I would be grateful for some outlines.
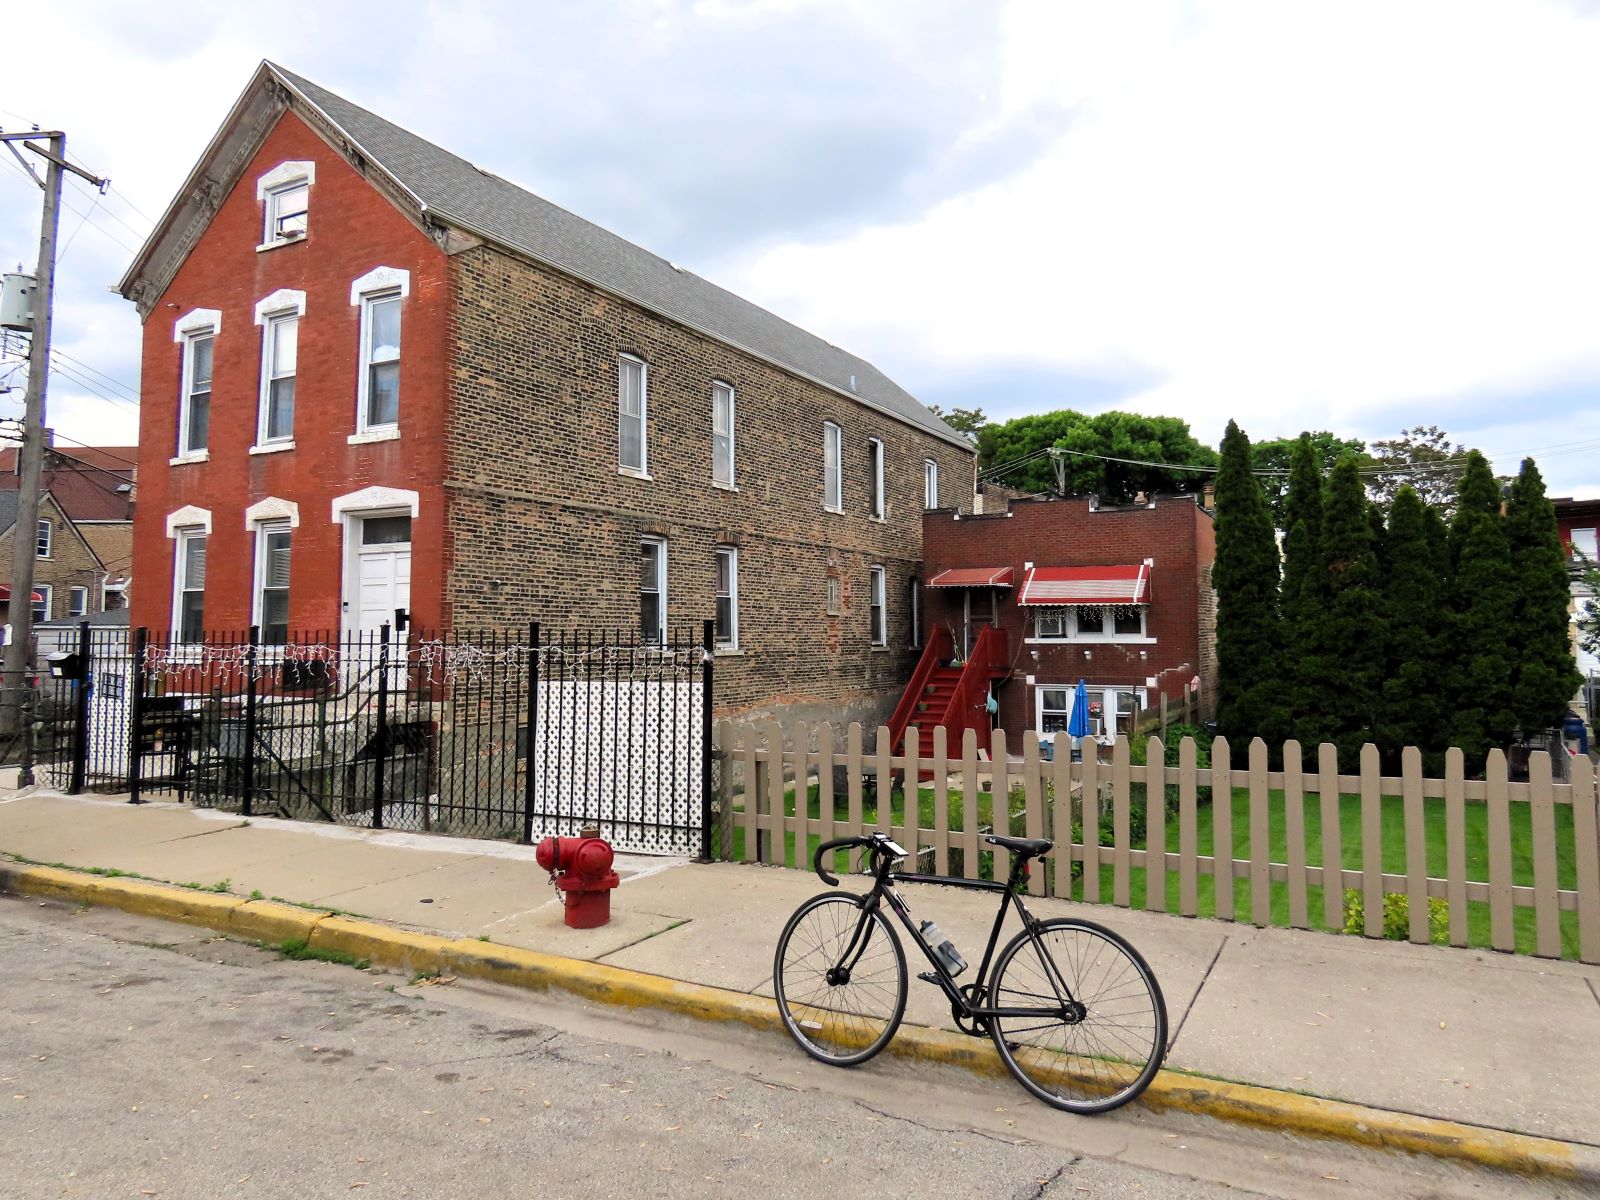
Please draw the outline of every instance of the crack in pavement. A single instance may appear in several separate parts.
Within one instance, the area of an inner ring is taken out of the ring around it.
[[[863,1101],[857,1099],[851,1101],[854,1105],[885,1119],[902,1122],[924,1130],[952,1135],[969,1135],[993,1141],[1012,1148],[1033,1144],[1029,1138],[1010,1138],[973,1127],[959,1128],[950,1128],[932,1124],[926,1121],[878,1109]]]
[[[1024,1200],[1043,1200],[1049,1190],[1069,1171],[1081,1161],[1081,1156],[1074,1156],[1059,1167],[1046,1179],[1038,1180],[1035,1188]]]
[[[1170,1054],[1198,1000],[1201,993],[1223,951],[1229,942],[1229,936],[1224,934],[1202,977],[1169,1039],[1166,1048],[1166,1053]]]

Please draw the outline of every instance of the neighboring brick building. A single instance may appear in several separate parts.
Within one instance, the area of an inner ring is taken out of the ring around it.
[[[41,491],[50,493],[65,519],[71,521],[104,567],[101,577],[86,585],[81,579],[65,586],[89,586],[89,613],[125,606],[131,583],[132,555],[132,525],[137,447],[61,447],[46,444],[41,466]],[[0,491],[15,494],[20,484],[18,447],[0,447]],[[55,620],[63,618],[69,606],[64,599],[52,605]]]
[[[41,495],[38,528],[32,533],[38,552],[34,570],[33,617],[35,623],[88,616],[103,610],[101,586],[106,572],[100,558],[51,493]],[[16,528],[18,492],[0,489],[0,611],[9,614],[10,595],[9,578]]]
[[[271,64],[263,64],[120,286],[145,321],[135,623],[161,628],[371,629],[404,608],[422,628],[608,627],[647,635],[719,618],[718,709],[879,718],[893,702],[912,659],[911,599],[924,503],[970,505],[976,458],[971,444],[865,362]]]
[[[1066,728],[1078,679],[1088,684],[1093,732],[1126,731],[1135,705],[1156,705],[1163,694],[1177,700],[1198,676],[1201,708],[1209,707],[1215,676],[1214,595],[1209,582],[1215,547],[1212,515],[1191,495],[1158,495],[1139,505],[1104,507],[1093,496],[1011,501],[1008,511],[972,515],[946,511],[926,513],[923,522],[926,621],[946,626],[958,651],[974,643],[976,627],[993,622],[1006,634],[1007,672],[994,688],[999,725],[1013,735],[1031,729],[1046,735]]]

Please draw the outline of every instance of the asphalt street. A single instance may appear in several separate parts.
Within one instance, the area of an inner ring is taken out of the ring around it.
[[[0,1196],[179,1197],[720,1196],[1180,1197],[1303,1196],[1482,1197],[1571,1195],[1565,1189],[1440,1165],[1135,1111],[1090,1121],[1042,1109],[1010,1082],[883,1063],[847,1073],[810,1063],[785,1041],[691,1025],[634,1021],[525,994],[291,960],[199,932],[115,913],[0,898],[4,1002],[0,1007]]]

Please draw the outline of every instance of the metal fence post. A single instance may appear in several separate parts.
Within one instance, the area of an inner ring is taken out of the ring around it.
[[[91,677],[91,638],[89,621],[80,621],[78,644],[79,674],[74,695],[74,743],[68,794],[79,795],[84,790],[89,744],[89,692]]]
[[[381,627],[379,637],[377,708],[377,722],[375,738],[372,829],[383,829],[385,780],[384,767],[388,756],[387,715],[391,629],[389,622],[385,622]]]
[[[701,724],[701,819],[702,841],[700,861],[709,862],[713,856],[712,836],[713,832],[712,783],[713,749],[712,743],[713,707],[712,709],[715,624],[714,620],[704,620],[702,633]]]
[[[133,656],[128,703],[129,718],[127,779],[130,796],[129,803],[136,804],[144,803],[140,797],[142,779],[143,705],[147,674],[146,660],[149,632],[147,627],[140,627],[133,632]]]
[[[252,624],[249,629],[246,657],[246,691],[242,802],[241,812],[244,817],[253,816],[253,794],[255,787],[255,760],[257,705],[257,689],[256,670],[258,658],[260,627]]]
[[[524,807],[522,844],[530,844],[532,839],[535,803],[535,750],[538,719],[538,695],[540,668],[541,627],[538,621],[529,624],[527,673],[526,730],[524,748]]]

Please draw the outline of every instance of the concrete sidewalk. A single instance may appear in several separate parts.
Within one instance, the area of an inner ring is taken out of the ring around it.
[[[1106,923],[1129,937],[1148,958],[1164,989],[1174,1034],[1167,1066],[1227,1080],[1587,1145],[1600,1144],[1600,968],[1497,954],[1238,925],[1030,898],[1036,916],[1077,915]],[[785,869],[623,856],[610,925],[593,931],[570,931],[530,846],[257,819],[169,804],[128,805],[117,799],[34,794],[0,799],[0,851],[36,862],[126,871],[156,880],[226,886],[235,896],[261,894],[457,937],[487,936],[494,942],[756,995],[771,996],[770,963],[777,936],[793,907],[825,887],[813,875]],[[947,888],[905,888],[917,915],[934,916],[971,959],[984,945],[994,908],[989,897]],[[949,1010],[936,990],[913,980],[907,1021],[952,1029]]]

